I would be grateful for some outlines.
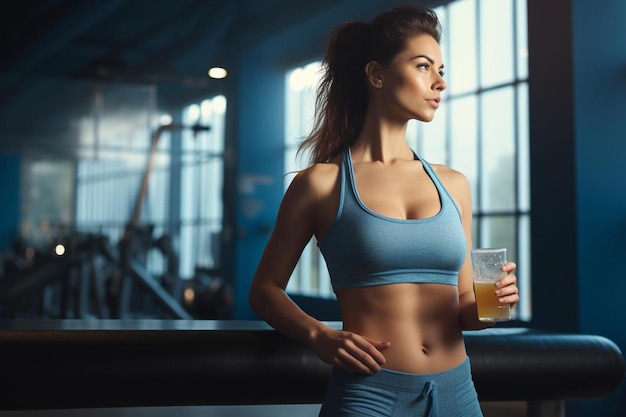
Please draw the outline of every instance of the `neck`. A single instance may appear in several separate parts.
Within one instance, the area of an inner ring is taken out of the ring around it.
[[[378,117],[374,117],[369,111],[359,135],[355,142],[351,145],[351,151],[354,159],[364,161],[378,161],[384,163],[392,162],[396,160],[402,160],[413,159],[413,153],[406,141],[406,131],[408,121],[402,122],[394,122]]]

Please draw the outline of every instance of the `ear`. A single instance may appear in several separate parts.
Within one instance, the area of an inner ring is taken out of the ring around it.
[[[366,64],[365,68],[366,76],[370,85],[377,89],[383,87],[383,68],[377,61],[371,61]]]

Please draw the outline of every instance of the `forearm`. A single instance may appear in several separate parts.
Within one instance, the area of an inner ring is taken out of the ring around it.
[[[312,343],[320,332],[329,329],[326,325],[306,313],[290,299],[283,289],[271,283],[252,285],[249,294],[249,301],[252,308],[260,317],[276,330],[308,345]]]

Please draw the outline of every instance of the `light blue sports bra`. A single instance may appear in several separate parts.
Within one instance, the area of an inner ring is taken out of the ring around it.
[[[440,211],[433,217],[421,219],[395,219],[373,212],[360,199],[356,186],[350,149],[348,147],[342,154],[340,193],[339,207],[333,224],[318,246],[326,262],[334,291],[347,288],[402,283],[435,283],[451,285],[458,285],[458,272],[464,262],[466,254],[466,242],[459,209],[428,163],[414,154],[416,159],[420,160],[437,189],[441,205]]]

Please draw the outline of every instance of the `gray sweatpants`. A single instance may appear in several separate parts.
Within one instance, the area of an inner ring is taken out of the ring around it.
[[[469,357],[462,364],[443,372],[427,374],[413,374],[384,369],[372,375],[348,372],[337,368],[333,369],[327,392],[320,411],[319,417],[483,417],[472,379]]]

